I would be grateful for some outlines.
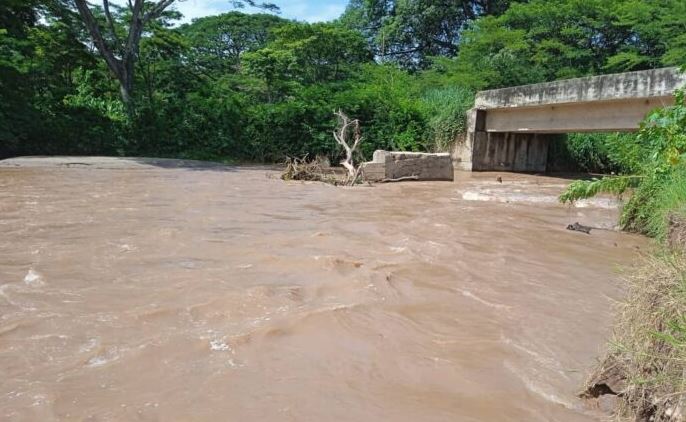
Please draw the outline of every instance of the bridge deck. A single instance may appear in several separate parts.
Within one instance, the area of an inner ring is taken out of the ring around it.
[[[547,105],[578,103],[586,103],[600,101],[612,101],[631,100],[649,98],[666,98],[671,97],[677,88],[686,83],[686,76],[675,67],[580,78],[483,91],[477,94],[474,108],[487,109],[533,107]]]
[[[468,131],[464,142],[457,144],[454,154],[455,164],[459,169],[474,170],[547,171],[548,144],[563,139],[556,135],[573,132],[630,131],[638,129],[640,123],[646,114],[655,108],[672,104],[674,91],[686,83],[686,75],[679,72],[676,67],[573,79],[479,92],[476,97],[475,106],[468,115]]]

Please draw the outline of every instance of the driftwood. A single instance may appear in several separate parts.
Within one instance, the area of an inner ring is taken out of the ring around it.
[[[388,178],[380,180],[377,182],[380,183],[399,182],[409,180],[417,180],[420,178],[416,175],[411,175],[413,176],[405,176],[397,178]]]
[[[319,161],[313,160],[308,161],[306,156],[302,158],[294,158],[288,157],[285,162],[286,167],[282,173],[281,178],[283,180],[316,181],[329,181],[325,175],[322,167]]]

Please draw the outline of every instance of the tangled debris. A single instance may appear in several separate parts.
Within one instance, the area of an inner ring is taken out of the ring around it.
[[[307,156],[300,158],[294,158],[288,157],[285,162],[286,167],[285,168],[281,175],[281,179],[287,181],[291,180],[308,181],[328,181],[321,164],[320,160],[307,160]]]

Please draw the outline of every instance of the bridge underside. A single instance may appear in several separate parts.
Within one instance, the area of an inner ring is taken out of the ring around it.
[[[458,143],[454,155],[456,168],[472,171],[506,171],[543,172],[548,170],[550,145],[554,142],[562,142],[565,133],[636,131],[646,114],[657,108],[673,104],[673,93],[686,79],[673,68],[577,79],[481,92],[477,94],[475,108],[470,111],[467,121],[468,131],[463,141]]]

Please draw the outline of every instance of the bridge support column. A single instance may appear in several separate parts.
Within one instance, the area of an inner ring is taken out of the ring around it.
[[[477,138],[482,141],[487,135],[485,131],[485,111],[474,108],[467,111],[467,119],[466,126],[467,130],[463,138],[457,140],[453,154],[454,168],[459,170],[468,171],[473,171],[473,147],[477,142]]]
[[[467,124],[468,130],[463,141],[458,143],[454,153],[455,167],[461,170],[472,171],[508,171],[531,172],[546,172],[548,161],[548,151],[550,143],[560,139],[560,135],[554,134],[528,133],[486,132],[486,110],[473,109],[468,112]]]

